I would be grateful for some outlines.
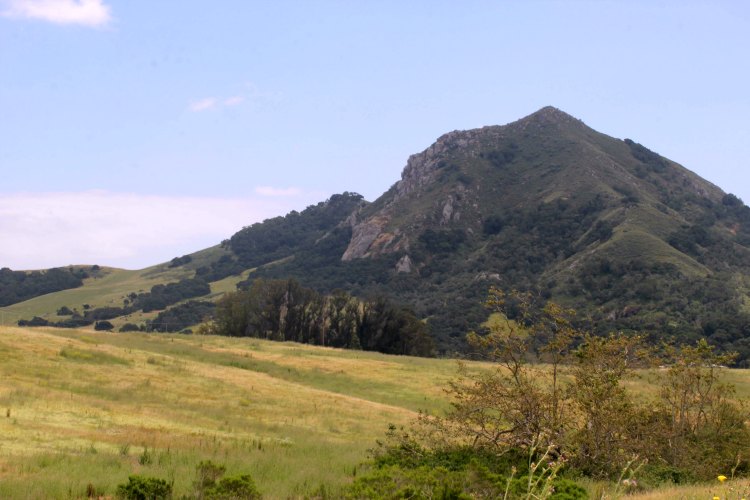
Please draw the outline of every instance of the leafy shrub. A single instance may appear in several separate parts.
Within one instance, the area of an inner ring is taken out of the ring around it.
[[[73,311],[68,307],[67,306],[63,306],[57,310],[56,313],[59,316],[66,316],[73,315]]]
[[[205,499],[228,500],[253,500],[263,498],[250,475],[241,475],[223,478],[213,486],[208,487],[205,491]]]
[[[345,492],[346,498],[441,498],[445,499],[504,498],[507,491],[507,498],[548,498],[556,500],[575,500],[587,498],[586,491],[571,480],[557,477],[557,469],[543,468],[530,471],[528,458],[512,451],[505,457],[466,447],[427,449],[421,448],[419,454],[410,454],[396,445],[385,449],[377,458],[373,469],[360,475]],[[545,465],[549,462],[540,456],[541,464]]]
[[[502,168],[514,160],[516,155],[517,146],[511,143],[506,150],[494,150],[487,153],[481,153],[479,156],[487,160],[496,168]]]
[[[118,485],[117,490],[117,496],[129,500],[158,500],[171,498],[173,487],[166,480],[152,477],[148,477],[136,475],[131,475],[128,479],[128,483]]]
[[[34,327],[47,326],[51,323],[49,321],[43,318],[35,316],[30,320],[26,320],[22,319],[18,321],[18,326],[25,326]]]
[[[169,266],[167,267],[172,268],[182,266],[191,262],[192,261],[192,257],[188,255],[185,255],[181,257],[176,257],[171,260]]]
[[[114,325],[110,322],[105,320],[103,321],[97,321],[94,326],[94,329],[98,331],[110,331],[114,329]]]
[[[254,500],[262,498],[251,476],[249,475],[242,475],[222,478],[226,470],[225,465],[215,464],[211,460],[200,462],[196,468],[196,480],[193,482],[197,498],[211,500]]]
[[[466,232],[462,229],[436,230],[428,229],[419,237],[419,240],[424,246],[427,251],[433,253],[446,253],[455,252],[466,239]]]
[[[483,231],[485,235],[494,235],[499,233],[503,228],[503,221],[502,217],[496,215],[492,215],[485,219],[483,223]]]

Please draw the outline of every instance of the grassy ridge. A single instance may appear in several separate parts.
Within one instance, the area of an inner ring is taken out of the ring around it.
[[[0,325],[16,325],[19,319],[30,319],[36,315],[51,321],[57,321],[66,319],[55,314],[63,305],[84,313],[83,305],[88,304],[91,308],[123,306],[123,301],[129,293],[148,292],[154,285],[171,283],[194,276],[196,269],[228,252],[220,247],[213,247],[191,254],[193,260],[187,265],[176,267],[169,267],[169,262],[138,270],[129,270],[104,267],[96,276],[85,279],[82,287],[51,293],[5,307],[0,307]],[[236,289],[236,284],[247,277],[252,270],[247,270],[240,275],[233,276],[211,283],[211,294],[200,299],[204,300],[216,300],[225,293]],[[117,318],[111,321],[117,328],[126,322],[140,324],[157,316],[159,311],[145,312],[137,311],[129,315]]]

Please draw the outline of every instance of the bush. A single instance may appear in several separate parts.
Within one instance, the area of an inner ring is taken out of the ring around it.
[[[32,327],[47,326],[50,324],[48,320],[37,316],[35,316],[30,320],[26,320],[22,319],[18,321],[18,326],[27,326]]]
[[[105,320],[103,321],[97,321],[94,326],[95,331],[110,331],[114,329],[114,325],[110,322]]]
[[[205,490],[205,499],[228,500],[253,500],[262,498],[251,476],[247,475],[241,475],[221,479],[218,483],[213,486],[209,487]]]
[[[215,464],[211,461],[201,461],[196,468],[196,479],[194,482],[196,497],[201,499],[222,500],[253,500],[262,498],[251,476],[247,475],[243,475],[232,477],[222,478],[226,470],[225,465]]]
[[[158,500],[171,498],[172,492],[172,485],[162,479],[135,475],[131,475],[128,479],[128,483],[118,485],[117,490],[117,496],[129,500]]]
[[[73,315],[73,311],[68,307],[67,306],[63,306],[57,310],[56,313],[59,316],[68,316]]]

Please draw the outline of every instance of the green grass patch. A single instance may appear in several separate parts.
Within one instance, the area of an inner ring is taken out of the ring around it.
[[[72,347],[65,347],[60,350],[59,355],[67,360],[71,361],[88,363],[103,364],[107,364],[130,365],[131,363],[127,360],[101,351],[93,350],[80,349]]]

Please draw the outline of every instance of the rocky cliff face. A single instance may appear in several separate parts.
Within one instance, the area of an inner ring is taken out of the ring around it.
[[[422,198],[426,190],[438,182],[445,171],[446,163],[456,152],[465,157],[478,157],[484,145],[499,142],[510,133],[530,133],[541,127],[573,124],[584,126],[580,121],[553,107],[546,107],[531,116],[505,126],[491,126],[473,130],[449,132],[438,138],[435,143],[423,151],[410,156],[394,189],[385,194],[380,204],[383,208],[376,213],[366,216],[352,225],[353,233],[349,246],[342,257],[342,262],[397,251],[409,251],[410,240],[400,230],[389,230],[392,220],[399,215],[400,210],[406,210],[405,205],[411,205],[414,200]],[[439,226],[447,226],[462,219],[461,205],[467,198],[467,186],[459,182],[433,202]],[[447,168],[456,168],[454,164]]]
[[[353,234],[349,245],[342,257],[343,261],[372,256],[387,252],[408,250],[409,242],[398,229],[390,231],[387,229],[403,202],[420,198],[424,190],[435,183],[444,165],[440,163],[453,151],[459,149],[466,150],[478,144],[479,131],[453,131],[442,136],[432,145],[422,152],[410,156],[398,182],[390,192],[386,194],[382,209],[377,213],[365,218],[353,225]],[[457,208],[457,196],[447,195],[441,205],[440,212],[444,223],[460,218],[460,213]],[[400,273],[407,267],[411,270],[410,266],[401,266]]]
[[[426,228],[441,229],[459,227],[471,234],[482,230],[482,224],[499,205],[507,209],[550,202],[555,199],[565,200],[590,193],[608,199],[631,196],[665,209],[663,200],[673,196],[679,183],[679,189],[717,202],[723,194],[721,190],[690,172],[631,141],[621,141],[596,132],[577,119],[553,107],[546,107],[533,114],[504,126],[490,126],[472,130],[448,132],[423,151],[409,158],[398,182],[359,216],[352,226],[352,237],[341,259],[347,261],[394,252],[409,253],[417,238]]]

